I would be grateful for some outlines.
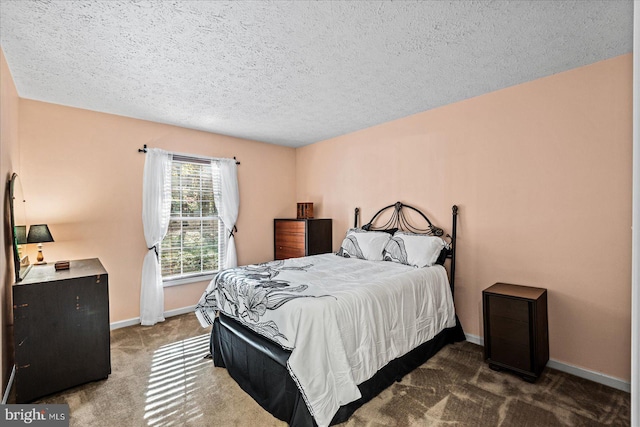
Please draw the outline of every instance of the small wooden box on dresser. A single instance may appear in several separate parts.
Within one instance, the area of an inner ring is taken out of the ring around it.
[[[332,219],[274,219],[274,259],[279,260],[290,258],[307,256],[331,252],[332,250]]]
[[[484,347],[485,357],[491,369],[498,370],[504,369],[517,373],[528,381],[533,382],[538,378],[549,359],[548,327],[547,310],[547,289],[501,283],[497,283],[483,291],[484,337]]]
[[[111,371],[108,284],[108,274],[98,259],[72,260],[68,270],[55,271],[54,264],[34,265],[24,280],[13,285],[14,343],[16,373],[15,377],[16,403],[25,403],[49,394],[92,381],[107,378]]]

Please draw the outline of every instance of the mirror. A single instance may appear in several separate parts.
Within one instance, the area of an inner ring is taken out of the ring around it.
[[[26,227],[27,223],[25,201],[21,184],[17,174],[13,173],[10,179],[9,184],[10,223],[12,236],[11,237],[13,245],[13,255],[15,275],[16,282],[23,280],[31,266],[24,246],[26,243]]]

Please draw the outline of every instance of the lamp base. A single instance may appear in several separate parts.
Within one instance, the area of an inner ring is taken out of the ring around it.
[[[41,265],[46,264],[48,263],[44,261],[44,258],[42,250],[42,243],[39,243],[38,246],[38,251],[35,265]]]

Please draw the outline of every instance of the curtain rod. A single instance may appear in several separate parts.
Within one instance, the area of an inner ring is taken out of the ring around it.
[[[172,152],[173,155],[175,155],[187,158],[205,159],[208,160],[217,160],[217,158],[207,157],[188,154],[176,153]],[[138,149],[139,154],[140,153],[147,153],[147,146],[148,145],[144,144],[142,149]],[[236,158],[234,155],[233,159],[236,160],[236,165],[240,165],[240,163]]]

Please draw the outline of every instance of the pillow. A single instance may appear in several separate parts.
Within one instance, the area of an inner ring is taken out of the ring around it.
[[[383,260],[396,262],[417,267],[425,267],[434,265],[439,258],[442,251],[445,247],[445,241],[440,237],[400,232],[396,232],[386,245],[383,251]]]
[[[391,238],[391,234],[381,231],[368,231],[356,228],[353,228],[348,230],[345,238],[342,243],[337,255],[345,257],[351,257],[374,261],[379,261],[383,260],[383,250]]]

